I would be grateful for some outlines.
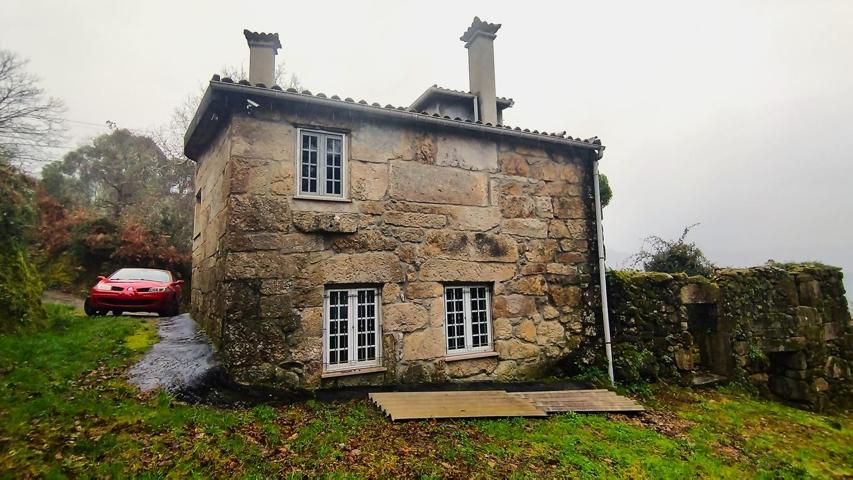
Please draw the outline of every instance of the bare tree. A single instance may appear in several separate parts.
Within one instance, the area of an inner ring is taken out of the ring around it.
[[[281,86],[283,88],[295,88],[301,91],[302,85],[298,78],[295,74],[288,75],[285,66],[285,62],[282,58],[276,65],[273,80],[273,84]],[[243,63],[238,66],[224,66],[218,74],[222,77],[228,77],[236,81],[250,78]]]
[[[175,159],[182,162],[188,161],[183,154],[183,145],[184,135],[196,111],[206,88],[202,86],[197,92],[188,95],[175,109],[169,122],[148,133],[158,144],[168,158]],[[302,89],[302,85],[298,78],[295,74],[286,74],[284,59],[277,63],[274,75],[274,84],[278,85],[285,89],[290,88]],[[243,64],[236,66],[223,66],[218,74],[223,78],[227,77],[237,81],[248,78],[248,73]]]
[[[174,245],[182,249],[189,249],[191,241],[194,194],[194,182],[195,164],[183,155],[183,145],[184,135],[197,109],[206,88],[202,86],[194,93],[189,95],[174,109],[171,119],[160,127],[146,133],[159,147],[167,161],[156,163],[158,184],[165,184],[168,188],[168,195],[160,195],[160,206],[156,219],[149,218],[148,224],[169,235]],[[295,74],[286,74],[284,60],[277,63],[274,79],[275,83],[285,88],[294,88],[301,89],[301,84]],[[222,77],[230,77],[236,81],[249,77],[244,65],[223,67],[218,74]]]
[[[20,58],[17,54],[8,50],[0,50],[0,149],[20,163],[29,164],[46,161],[48,157],[43,150],[57,145],[63,137],[64,129],[63,115],[65,110],[63,102],[56,98],[48,97],[43,89],[39,87],[39,78],[26,71],[28,60]]]

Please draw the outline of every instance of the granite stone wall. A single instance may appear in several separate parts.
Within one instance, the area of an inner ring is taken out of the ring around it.
[[[590,288],[596,263],[591,161],[588,151],[551,147],[442,130],[428,130],[368,117],[342,116],[334,111],[288,109],[258,116],[234,115],[220,145],[199,163],[199,185],[221,185],[222,217],[204,193],[197,209],[197,224],[202,231],[194,257],[193,312],[211,334],[227,367],[238,381],[277,387],[314,389],[341,385],[468,380],[522,380],[546,375],[583,340],[583,321],[594,316],[595,293]],[[322,376],[323,296],[325,287],[354,284],[379,287],[382,295],[381,321],[384,371],[332,378]],[[349,202],[296,199],[295,165],[297,125],[345,132],[348,167],[346,180]],[[486,284],[492,292],[492,324],[496,355],[458,361],[445,356],[443,287],[452,281]]]
[[[230,129],[225,129],[212,144],[211,148],[200,157],[196,165],[196,201],[195,205],[192,250],[192,275],[191,308],[193,317],[215,337],[221,334],[226,305],[224,301],[225,287],[223,282],[226,252],[224,248],[224,239],[226,223],[226,206],[228,202],[229,190],[228,182],[230,166],[228,161],[230,149]]]
[[[648,272],[608,272],[608,287],[616,380],[624,383],[662,380],[691,384],[695,379],[713,374],[728,379],[747,380],[764,392],[813,409],[822,409],[828,406],[849,406],[853,397],[853,326],[847,306],[840,269],[812,264],[774,265],[744,269],[720,269],[712,279]],[[592,334],[568,358],[574,371],[604,366],[603,346],[598,326],[589,324],[588,331]]]
[[[840,269],[811,264],[764,268],[721,271],[716,280],[723,294],[719,307],[719,317],[733,325],[734,370],[746,376],[761,389],[786,399],[820,409],[832,404],[847,406],[853,405],[853,325],[845,296]]]

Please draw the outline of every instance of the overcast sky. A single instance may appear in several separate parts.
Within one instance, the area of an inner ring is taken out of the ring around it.
[[[467,90],[467,56],[459,37],[475,16],[503,24],[495,44],[498,95],[514,98],[516,105],[505,113],[506,124],[579,136],[599,136],[608,147],[600,169],[609,176],[615,197],[606,210],[607,243],[612,267],[640,248],[644,236],[676,237],[687,224],[701,222],[690,235],[714,262],[723,266],[752,266],[773,258],[778,261],[816,260],[846,268],[848,292],[853,290],[853,68],[853,1],[613,2],[385,2],[85,1],[4,1],[0,9],[0,45],[31,59],[30,70],[42,77],[45,89],[66,102],[73,135],[66,143],[72,147],[101,132],[106,119],[136,130],[165,124],[174,108],[224,65],[248,64],[248,51],[241,29],[279,32],[287,66],[311,91],[408,106],[429,84]]]

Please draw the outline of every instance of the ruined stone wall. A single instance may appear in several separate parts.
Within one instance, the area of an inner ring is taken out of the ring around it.
[[[830,404],[853,405],[853,378],[850,373],[853,362],[853,330],[845,296],[840,269],[811,264],[803,264],[772,268],[734,269],[721,271],[716,280],[722,291],[719,318],[734,325],[733,350],[736,370],[750,378],[759,388],[784,398],[820,409]]]
[[[805,264],[717,270],[713,279],[649,272],[609,272],[607,277],[616,381],[624,383],[663,380],[689,384],[698,376],[717,375],[724,378],[749,380],[764,392],[817,409],[832,405],[848,406],[853,396],[853,332],[839,268]],[[599,330],[588,324],[590,335],[570,357],[575,370],[604,367],[603,346]]]
[[[223,245],[226,220],[226,207],[229,195],[229,185],[230,131],[227,129],[219,134],[209,150],[200,157],[196,165],[196,200],[195,204],[192,249],[192,273],[191,308],[193,316],[211,335],[214,340],[219,341],[225,305],[222,301],[225,251]]]
[[[220,315],[224,321],[219,340],[223,360],[239,381],[274,386],[312,388],[341,385],[458,380],[516,380],[543,376],[582,340],[582,321],[593,316],[590,282],[595,269],[591,162],[586,151],[560,150],[444,131],[432,131],[334,112],[289,110],[260,117],[234,116],[231,123],[227,176],[228,188],[224,249],[227,253],[222,284],[223,311],[206,307],[205,317]],[[382,303],[381,316],[384,372],[322,379],[323,287],[339,284],[361,284],[381,287]],[[296,125],[347,131],[349,202],[295,199]],[[494,346],[498,356],[449,362],[445,355],[443,288],[445,282],[486,283],[492,290]]]
[[[687,307],[682,301],[682,290],[685,296],[693,294],[690,301],[716,302],[717,289],[702,277],[652,272],[610,271],[607,275],[608,299],[610,311],[610,322],[615,376],[620,383],[631,383],[664,379],[689,383],[694,369],[693,355],[694,341],[689,331]],[[597,367],[603,370],[606,366],[602,338],[601,320],[598,316],[585,325],[587,334],[581,347],[571,354],[569,360],[579,370]],[[700,289],[702,296],[694,291]]]

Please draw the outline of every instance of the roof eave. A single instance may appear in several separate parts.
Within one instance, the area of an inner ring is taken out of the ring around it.
[[[433,85],[423,92],[423,93],[408,107],[419,111],[420,109],[427,100],[435,96],[444,96],[465,99],[474,98],[475,95],[464,92],[460,92],[439,88]]]
[[[211,104],[213,95],[212,89],[213,91],[212,85],[208,85],[200,101],[196,111],[188,126],[184,136],[184,154],[189,158],[195,160],[188,152],[190,142],[203,117]]]
[[[606,148],[597,138],[593,141],[583,141],[543,132],[525,130],[487,123],[458,120],[436,115],[423,114],[403,107],[381,106],[345,100],[337,100],[305,93],[301,93],[235,83],[212,80],[185,135],[185,155],[196,161],[201,152],[194,143],[197,131],[204,121],[208,111],[214,104],[218,92],[256,95],[280,101],[288,101],[337,108],[343,108],[353,111],[451,128],[522,139],[537,142],[541,142],[601,152]]]
[[[423,92],[423,93],[408,107],[419,111],[429,99],[436,96],[440,96],[464,99],[472,99],[477,97],[473,94],[468,92],[457,91],[445,88],[438,87],[434,85]],[[509,98],[499,97],[496,99],[497,105],[502,110],[514,106],[514,100]]]

